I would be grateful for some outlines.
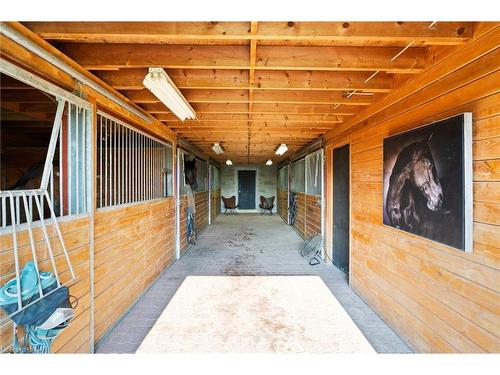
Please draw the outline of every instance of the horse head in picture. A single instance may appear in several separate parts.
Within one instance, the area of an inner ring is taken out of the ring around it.
[[[191,159],[193,160],[185,160],[184,163],[184,170],[185,182],[190,185],[192,190],[196,191],[198,187],[196,176],[197,172],[196,163],[196,158]]]
[[[443,192],[429,145],[432,134],[426,140],[413,143],[402,149],[399,153],[391,174],[389,184],[389,188],[386,200],[386,212],[391,224],[399,228],[404,229],[416,230],[426,212],[434,212],[440,210],[443,202]]]

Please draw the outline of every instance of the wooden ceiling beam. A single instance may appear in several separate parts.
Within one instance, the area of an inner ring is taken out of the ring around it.
[[[291,123],[294,122],[310,122],[319,123],[341,122],[345,116],[353,115],[352,113],[346,114],[329,115],[326,119],[322,119],[323,114],[293,114],[267,113],[261,113],[253,112],[252,121],[270,121]],[[204,122],[229,123],[247,119],[247,114],[227,113],[214,113],[198,112],[197,115],[199,121]],[[178,118],[171,113],[156,113],[155,116],[159,121],[170,124],[172,123],[195,124],[199,122],[196,120],[187,120],[181,123]]]
[[[309,114],[313,115],[322,114],[327,114],[345,116],[349,116],[357,113],[356,106],[341,106],[333,110],[334,105],[326,104],[320,105],[286,104],[255,104],[251,114],[267,114],[302,115]],[[226,104],[218,103],[196,103],[192,105],[197,114],[203,113],[222,114],[226,113],[231,114],[249,114],[247,104],[233,103]],[[163,113],[171,113],[162,103],[146,103],[140,105],[144,110],[152,114]]]
[[[378,74],[367,82],[364,81],[373,73],[369,72],[340,72],[318,71],[273,71],[259,70],[254,72],[255,76],[254,90],[322,90],[342,91],[355,89],[364,91],[381,93],[391,91],[393,84],[393,75],[382,73]],[[179,89],[242,90],[250,89],[248,70],[184,70],[170,69],[166,72]],[[147,68],[124,68],[117,70],[103,70],[93,72],[100,78],[117,90],[144,90],[143,80],[147,72]]]
[[[312,43],[324,41],[338,45],[365,45],[385,43],[393,44],[398,43],[403,44],[413,40],[425,45],[460,44],[471,38],[473,34],[472,22],[439,22],[438,27],[428,28],[430,22],[262,22],[257,33],[251,34],[250,22],[25,22],[24,25],[46,40],[88,43],[114,43],[203,44],[244,43],[249,40],[260,40],[263,44],[284,41],[288,43],[299,42],[307,42]]]
[[[89,70],[109,70],[123,68],[147,68],[153,66],[158,66],[169,69],[250,69],[249,58],[250,46],[149,45],[135,44],[96,44],[66,43],[58,46],[61,51]],[[312,70],[335,71],[380,71],[392,73],[417,73],[423,70],[425,66],[425,48],[410,48],[397,59],[390,61],[402,49],[391,47],[318,47],[260,46],[257,51],[255,70]]]
[[[198,103],[224,103],[287,104],[343,104],[348,106],[353,105],[365,106],[380,98],[380,94],[359,92],[359,95],[354,95],[349,98],[347,96],[348,92],[332,91],[321,92],[319,91],[308,92],[304,91],[284,91],[280,90],[266,91],[255,91],[251,88],[248,92],[244,90],[199,90],[187,89],[182,92],[184,96],[191,104]],[[151,103],[160,103],[159,99],[148,90],[138,90],[122,91],[121,93],[131,100],[138,104]],[[252,107],[250,104],[248,112],[252,112]]]
[[[333,129],[335,126],[323,126],[319,127],[305,126],[283,126],[261,125],[253,125],[249,128],[243,124],[230,127],[210,126],[192,127],[170,127],[179,133],[190,132],[207,132],[211,131],[230,132],[242,132],[250,130],[251,131],[274,132],[285,132],[289,133],[296,132],[302,132],[321,133],[326,132]]]
[[[294,128],[300,127],[307,128],[330,129],[343,121],[317,123],[313,122],[290,122],[268,121],[262,121],[252,120],[250,126],[253,127],[262,127],[267,126],[271,127]],[[191,128],[193,129],[211,127],[216,127],[222,129],[236,127],[247,126],[247,121],[242,120],[238,121],[228,122],[223,123],[211,122],[188,123],[188,124],[179,122],[177,123],[168,123],[168,126],[173,129],[182,129]]]
[[[359,92],[359,95],[354,95],[349,98],[347,97],[348,91],[343,92],[339,91],[285,91],[281,90],[265,91],[254,91],[253,89],[248,92],[244,90],[199,90],[185,89],[183,94],[187,101],[192,104],[197,103],[228,103],[293,104],[343,104],[348,106],[353,105],[369,105],[374,101],[380,98],[380,94]],[[139,104],[150,103],[160,103],[160,100],[145,88],[144,90],[138,90],[122,91],[121,93],[134,102]],[[252,113],[252,106],[247,109]]]

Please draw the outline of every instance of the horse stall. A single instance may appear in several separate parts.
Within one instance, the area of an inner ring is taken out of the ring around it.
[[[500,93],[500,25],[488,22],[253,22],[184,23],[2,22],[0,32],[0,266],[0,352],[51,352],[58,353],[204,351],[363,352],[480,353],[500,351],[499,309],[500,249]],[[58,307],[60,315],[34,316],[41,302]],[[238,207],[223,215],[222,198],[234,196]],[[301,341],[297,326],[307,331],[307,340]],[[258,208],[269,199],[275,206]],[[121,342],[133,336],[137,342]]]

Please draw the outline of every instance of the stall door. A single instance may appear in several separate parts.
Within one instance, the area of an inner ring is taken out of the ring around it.
[[[239,170],[238,173],[238,204],[240,209],[255,209],[256,179],[256,170]]]
[[[347,145],[333,150],[333,241],[333,263],[344,272],[349,273],[349,145]]]

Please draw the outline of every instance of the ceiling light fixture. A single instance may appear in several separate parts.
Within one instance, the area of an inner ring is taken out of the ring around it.
[[[276,154],[279,155],[283,155],[288,149],[288,148],[286,144],[281,144],[276,151]]]
[[[223,153],[224,152],[222,148],[219,143],[214,143],[212,147],[212,149],[215,153],[219,155]]]
[[[266,165],[270,166],[271,164],[272,166],[272,162],[273,163],[271,159],[269,159],[268,161],[267,159]]]
[[[149,71],[143,81],[144,86],[147,88],[164,104],[182,121],[186,119],[196,119],[196,113],[189,103],[184,97],[167,74],[162,68],[149,68]]]
[[[231,160],[229,159],[227,159],[226,162],[227,165],[232,165],[233,164]]]

